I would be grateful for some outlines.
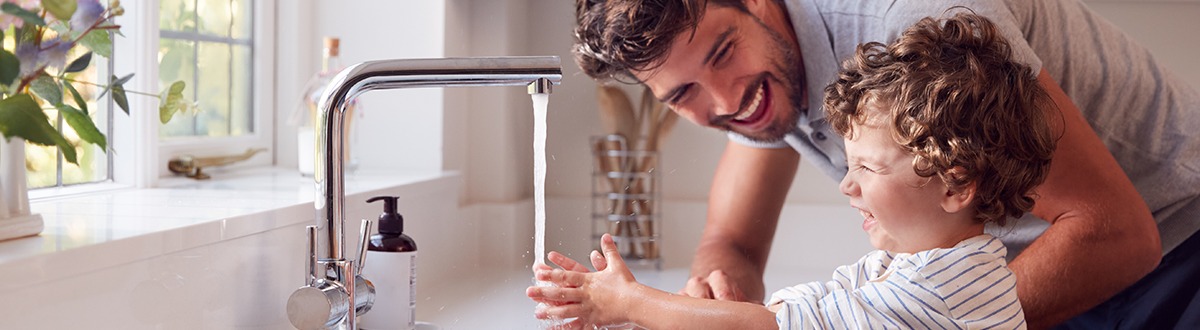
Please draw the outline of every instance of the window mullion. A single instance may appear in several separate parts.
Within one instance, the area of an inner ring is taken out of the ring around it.
[[[107,167],[106,171],[107,173],[106,177],[109,182],[116,182],[115,177],[115,164],[113,154],[108,152],[112,148],[114,141],[115,128],[114,111],[114,101],[110,93],[106,95],[107,127],[107,149],[103,151],[106,156]],[[104,76],[111,80],[112,74],[115,70],[114,58],[116,57],[116,46],[110,43],[110,54],[114,54],[106,61],[107,71]],[[114,33],[109,31],[109,37],[112,41]]]
[[[230,111],[226,117],[226,136],[233,136],[234,117],[233,98],[234,93],[233,89],[234,83],[234,44],[230,43],[226,44],[228,59],[228,68],[227,80],[229,88],[225,102],[227,103],[227,108]],[[232,39],[232,34],[236,18],[233,13],[232,9],[233,5],[232,1],[227,1],[227,10],[230,14],[229,23],[227,31],[227,37]]]
[[[63,173],[64,165],[63,158],[64,158],[62,150],[63,146],[59,145],[56,149],[57,153],[56,160],[56,182],[55,187],[63,187]],[[58,134],[62,135],[63,131],[63,117],[60,110],[56,115],[57,128]]]
[[[200,41],[192,39],[193,59],[192,63],[193,69],[193,86],[192,90],[193,94],[191,100],[198,101],[199,80],[201,72],[199,68],[199,53]],[[196,36],[200,34],[199,29],[199,14],[200,10],[198,6],[198,0],[193,0],[193,13],[194,17],[193,32]],[[200,122],[197,118],[196,114],[192,113],[193,118],[192,127],[192,136],[195,136],[199,135],[199,128]]]

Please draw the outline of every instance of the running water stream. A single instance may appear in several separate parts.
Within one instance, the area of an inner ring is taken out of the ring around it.
[[[534,252],[535,258],[535,264],[545,264],[545,187],[546,165],[545,148],[547,132],[546,120],[549,94],[536,93],[531,95],[534,108],[534,181],[535,189],[534,193],[535,209],[535,248]],[[547,329],[560,324],[555,320],[544,320],[539,323],[539,329]],[[538,281],[534,280],[536,286],[551,286],[549,282]],[[545,304],[539,303],[537,308],[545,308]]]
[[[535,207],[535,263],[540,264],[545,264],[545,198],[546,157],[545,152],[547,129],[546,119],[549,94],[531,93],[534,109],[534,181],[535,189],[534,193]]]

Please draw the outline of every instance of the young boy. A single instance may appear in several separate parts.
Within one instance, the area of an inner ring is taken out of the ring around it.
[[[1022,215],[1034,206],[1033,189],[1045,179],[1056,142],[1045,113],[1055,113],[1048,95],[1040,88],[1031,68],[1012,62],[1009,46],[992,23],[982,16],[962,13],[948,19],[924,18],[888,47],[878,43],[860,45],[854,57],[845,61],[837,81],[826,88],[825,105],[828,121],[844,138],[850,170],[839,187],[865,218],[862,225],[876,250],[854,264],[837,268],[831,281],[804,284],[777,291],[765,306],[750,303],[700,299],[666,293],[637,283],[622,261],[610,236],[602,239],[603,258],[593,251],[592,262],[599,272],[592,273],[561,255],[553,254],[551,260],[572,270],[556,270],[543,265],[535,266],[536,279],[554,282],[560,287],[530,287],[526,295],[550,306],[535,312],[538,318],[577,318],[563,328],[633,323],[653,329],[773,329],[966,328],[1025,329],[1024,316],[1015,291],[1015,279],[1005,262],[1006,249],[996,238],[984,233],[984,224]]]

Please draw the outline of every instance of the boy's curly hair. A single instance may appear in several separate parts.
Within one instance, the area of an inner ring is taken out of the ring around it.
[[[729,7],[748,14],[748,10],[743,0],[576,0],[576,13],[577,25],[574,31],[575,43],[573,47],[576,62],[586,75],[601,81],[616,80],[626,82],[636,81],[631,72],[655,69],[664,60],[675,38],[693,32],[710,3],[718,7]]]
[[[1029,66],[1013,62],[1009,44],[989,19],[972,13],[960,13],[949,19],[925,18],[909,29],[894,43],[886,46],[876,42],[859,45],[855,57],[845,60],[837,80],[825,88],[826,117],[838,134],[851,139],[855,128],[875,116],[891,130],[893,138],[902,148],[914,155],[913,168],[922,177],[938,176],[954,191],[976,183],[977,221],[1004,224],[1006,217],[1019,217],[1034,207],[1033,189],[1045,180],[1056,144],[1047,115],[1057,109]]]

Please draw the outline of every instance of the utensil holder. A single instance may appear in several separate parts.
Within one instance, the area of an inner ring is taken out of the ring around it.
[[[651,266],[660,270],[662,265],[661,250],[661,175],[658,152],[629,149],[630,144],[620,135],[609,135],[590,139],[594,157],[592,180],[592,235],[594,246],[599,249],[601,236],[606,233],[611,234],[621,255],[629,266]]]

